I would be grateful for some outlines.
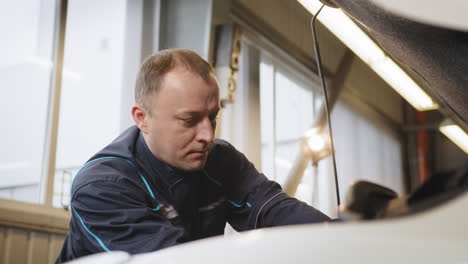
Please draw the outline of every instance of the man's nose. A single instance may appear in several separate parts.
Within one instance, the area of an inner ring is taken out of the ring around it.
[[[211,143],[214,139],[214,128],[212,123],[209,118],[205,118],[202,122],[199,123],[198,136],[198,141],[203,141],[207,143]]]

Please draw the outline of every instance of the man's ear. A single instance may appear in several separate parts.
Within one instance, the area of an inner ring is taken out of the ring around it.
[[[146,110],[143,106],[144,105],[140,104],[137,103],[132,107],[131,112],[133,119],[135,123],[143,133],[148,133],[148,128],[147,124],[148,114]]]

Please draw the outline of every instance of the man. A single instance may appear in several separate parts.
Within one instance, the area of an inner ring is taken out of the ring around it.
[[[78,171],[72,186],[70,231],[57,261],[60,262],[102,251],[121,250],[131,253],[148,252],[202,238],[223,234],[226,221],[239,231],[282,225],[328,221],[328,217],[317,210],[283,193],[280,186],[259,173],[246,157],[225,141],[214,139],[217,115],[219,111],[219,89],[211,66],[194,52],[181,49],[171,49],[158,52],[145,60],[140,69],[137,79],[135,92],[136,102],[131,111],[136,126],[129,128],[110,144],[94,156]]]

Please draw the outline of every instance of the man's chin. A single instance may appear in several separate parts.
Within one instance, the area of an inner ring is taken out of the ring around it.
[[[204,169],[206,163],[206,159],[202,159],[204,160],[197,160],[189,162],[190,163],[183,164],[182,168],[179,168],[185,171],[196,171]]]

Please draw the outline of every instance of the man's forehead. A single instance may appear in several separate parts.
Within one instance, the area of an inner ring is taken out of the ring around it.
[[[196,111],[201,106],[206,109],[208,106],[212,110],[213,101],[216,101],[216,104],[219,105],[219,88],[215,79],[213,81],[214,75],[209,82],[197,73],[189,70],[185,67],[176,67],[165,74],[163,79],[160,81],[158,89],[154,91],[150,98],[153,103],[154,107],[168,107],[172,109],[186,107],[193,107],[185,112]],[[211,106],[204,105],[209,103]]]
[[[205,108],[206,109],[199,108],[199,109],[191,107],[182,107],[176,110],[176,114],[181,115],[193,115],[204,114],[207,112],[210,114],[214,114],[219,112],[220,108],[219,102],[218,104],[214,105],[211,107],[207,109]]]
[[[213,93],[219,94],[219,88],[218,83],[216,78],[213,74],[209,74],[209,77],[206,79],[202,76],[196,72],[184,68],[180,68],[172,70],[165,74],[160,83],[159,88],[155,93],[159,93],[162,91],[166,91],[171,93],[175,93],[174,92],[173,88],[183,88],[187,90],[182,92],[187,92],[194,91],[193,81],[197,79],[202,81],[205,87],[210,87],[214,88]]]

